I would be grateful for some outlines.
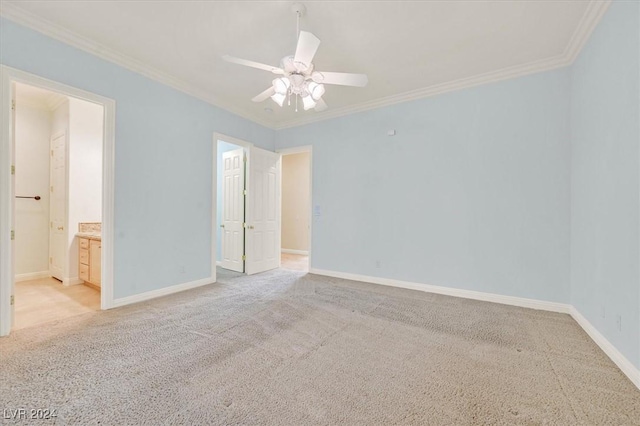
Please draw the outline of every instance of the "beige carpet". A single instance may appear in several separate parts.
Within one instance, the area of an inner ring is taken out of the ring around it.
[[[58,424],[276,424],[280,425],[503,424],[640,424],[640,394],[569,316],[329,278],[282,270],[246,277],[219,270],[219,283],[141,304],[101,313],[88,313],[45,326],[22,329],[0,340],[0,408],[56,408]]]

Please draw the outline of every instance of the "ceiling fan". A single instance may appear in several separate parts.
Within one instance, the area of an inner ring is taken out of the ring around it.
[[[270,97],[282,108],[286,99],[289,106],[293,95],[296,111],[298,111],[298,97],[302,100],[304,110],[314,109],[319,112],[325,110],[328,106],[322,98],[325,92],[325,84],[363,87],[367,85],[368,79],[365,74],[358,74],[334,72],[324,72],[316,71],[312,61],[320,44],[320,40],[310,32],[299,31],[299,18],[305,13],[306,8],[303,4],[294,3],[291,10],[297,15],[297,26],[296,35],[298,39],[296,50],[294,55],[285,56],[278,67],[268,65],[227,55],[222,57],[225,61],[268,71],[280,76],[274,79],[270,87],[253,98],[252,102],[261,102]]]

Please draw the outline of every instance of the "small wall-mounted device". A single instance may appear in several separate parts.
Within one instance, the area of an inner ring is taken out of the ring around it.
[[[394,129],[392,129],[387,131],[387,136],[395,136],[396,134],[396,130]]]

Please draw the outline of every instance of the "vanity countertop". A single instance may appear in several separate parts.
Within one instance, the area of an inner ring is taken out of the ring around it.
[[[101,241],[101,233],[99,232],[77,232],[76,237],[80,238],[84,238],[88,239]]]

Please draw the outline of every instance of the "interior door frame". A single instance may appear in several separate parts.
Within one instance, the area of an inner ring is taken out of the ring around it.
[[[278,149],[274,152],[281,154],[282,157],[287,155],[307,152],[309,155],[309,204],[309,236],[308,259],[308,271],[311,271],[312,267],[313,225],[313,152],[313,145],[306,145],[304,146],[290,148]],[[282,178],[280,183],[282,187]]]
[[[13,92],[11,83],[22,83],[63,94],[75,98],[102,105],[104,109],[102,199],[102,257],[101,310],[113,308],[114,235],[115,141],[115,110],[116,104],[114,100],[4,65],[0,65],[1,102],[0,103],[1,122],[0,146],[0,336],[9,335],[12,325],[12,311],[11,300],[14,283],[14,259],[11,250],[11,231],[15,201],[11,193],[12,177],[11,171],[13,150],[11,141],[13,130],[11,123],[12,114],[11,101]]]
[[[250,154],[250,150],[253,144],[249,142],[217,132],[213,132],[212,149],[212,212],[211,216],[212,220],[211,241],[211,276],[216,278],[216,268],[219,264],[217,260],[217,236],[218,232],[217,217],[218,206],[217,199],[217,181],[218,173],[217,166],[218,142],[220,141],[237,145],[244,148],[248,163]],[[245,187],[248,187],[250,177],[247,173],[245,176]],[[242,268],[246,271],[246,267]],[[245,204],[246,207],[246,199]]]

